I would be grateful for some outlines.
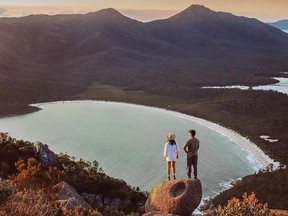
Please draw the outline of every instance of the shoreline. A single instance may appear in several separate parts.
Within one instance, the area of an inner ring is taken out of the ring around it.
[[[139,107],[139,106],[147,108],[147,109],[156,110],[175,116],[175,117],[193,121],[218,133],[226,137],[241,147],[244,151],[248,152],[248,156],[244,159],[249,160],[249,156],[252,156],[251,166],[255,171],[259,171],[260,168],[264,168],[270,164],[274,164],[275,170],[281,164],[274,161],[267,155],[254,143],[248,139],[242,136],[234,130],[230,129],[208,120],[190,115],[184,113],[176,110],[168,110],[169,106],[165,107],[165,108],[157,106],[145,105],[137,103],[132,103],[121,101],[122,102],[116,101],[106,100],[84,99],[82,100],[77,99],[73,100],[59,101],[55,101],[40,103],[34,103],[29,105],[38,108],[37,111],[41,110],[45,104],[70,103],[100,103],[121,104],[129,106]],[[219,191],[212,195],[208,197],[202,197],[201,205],[205,204],[207,200],[212,199],[221,193],[233,187],[233,182],[241,180],[248,175],[246,175],[236,179],[231,179],[224,182],[219,183],[223,188]],[[201,214],[201,210],[198,208],[199,212],[196,212]],[[258,164],[259,167],[256,168],[255,164]]]
[[[237,132],[213,122],[200,118],[181,113],[180,112],[170,111],[171,112],[179,113],[180,114],[185,116],[185,119],[188,119],[193,121],[201,125],[209,128],[222,135],[227,137],[230,140],[236,143],[241,146],[242,149],[249,152],[255,159],[259,164],[260,166],[265,167],[272,163],[275,167],[276,169],[280,164],[281,163],[275,161],[272,159],[267,155],[254,143],[247,138],[246,138],[242,136],[238,133]]]
[[[115,104],[119,103],[124,105],[133,106],[140,106],[145,107],[149,109],[157,110],[183,119],[189,120],[208,128],[226,137],[231,141],[239,145],[243,150],[248,152],[249,156],[251,155],[252,159],[250,157],[246,159],[258,163],[260,168],[266,168],[269,164],[273,164],[275,168],[279,167],[280,163],[272,159],[267,155],[254,143],[247,138],[242,136],[234,130],[224,127],[217,123],[183,113],[178,111],[174,111],[162,108],[145,105],[138,104],[134,103],[122,102],[113,101],[97,100],[68,100],[66,101],[56,101],[41,103],[36,103],[29,105],[41,109],[41,105],[49,104],[64,103],[104,103],[108,103]]]
[[[57,101],[41,103],[30,104],[31,106],[35,106],[39,108],[43,108],[46,104],[69,103],[99,103],[120,104],[128,106],[139,107],[144,107],[147,109],[155,110],[180,118],[195,122],[196,123],[208,128],[226,137],[234,143],[242,148],[242,150],[248,152],[248,156],[244,159],[251,161],[251,166],[256,172],[263,168],[267,167],[269,164],[273,164],[275,168],[279,167],[280,163],[274,161],[267,155],[254,143],[248,139],[242,136],[237,132],[213,122],[177,111],[158,107],[133,103],[113,101],[103,100],[69,100],[65,101]],[[221,193],[233,187],[235,182],[240,180],[241,181],[244,176],[236,179],[231,179],[224,182],[218,183],[222,186],[221,190],[216,192],[212,195],[207,197],[203,197],[200,205],[197,209],[197,216],[201,214],[200,206],[205,204],[208,200],[212,199]]]

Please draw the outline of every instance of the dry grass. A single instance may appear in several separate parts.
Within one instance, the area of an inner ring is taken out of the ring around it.
[[[25,189],[23,191],[16,193],[13,197],[0,207],[0,216],[12,216],[10,215],[19,216],[52,216],[57,215],[58,211],[58,209],[54,201],[54,197],[46,193],[42,190]]]
[[[44,189],[35,189],[29,188],[31,189],[25,189],[13,195],[7,202],[0,206],[0,216],[102,216],[102,214],[96,211],[90,209],[76,208],[72,210],[60,209],[57,203],[57,198],[53,194],[43,190]]]

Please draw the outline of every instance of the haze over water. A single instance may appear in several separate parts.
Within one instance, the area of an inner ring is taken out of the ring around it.
[[[0,131],[9,132],[13,137],[30,141],[39,141],[47,144],[55,153],[66,152],[72,156],[90,161],[97,160],[107,175],[122,179],[132,186],[149,191],[152,185],[166,179],[166,166],[162,156],[167,133],[172,132],[176,134],[176,140],[180,146],[180,158],[176,165],[178,178],[186,178],[186,156],[181,147],[188,138],[188,130],[194,128],[197,132],[196,136],[200,139],[199,160],[199,178],[202,182],[203,192],[203,197],[208,197],[224,189],[227,182],[255,172],[260,168],[259,164],[253,160],[252,156],[239,145],[229,138],[193,121],[183,114],[142,106],[128,104],[91,101],[85,102],[60,102],[39,105],[43,110],[30,114],[0,119]]]

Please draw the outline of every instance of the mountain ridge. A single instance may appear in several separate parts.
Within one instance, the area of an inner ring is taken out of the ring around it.
[[[282,19],[284,20],[280,20],[275,22],[269,22],[266,24],[268,24],[274,27],[284,30],[288,30],[288,19]]]
[[[254,27],[256,20],[242,17],[237,17],[231,14],[222,12],[215,12],[201,5],[191,5],[190,7],[179,13],[167,19],[145,23],[145,24],[127,17],[116,10],[111,8],[105,9],[95,12],[88,13],[83,15],[57,15],[53,16],[39,15],[35,15],[24,17],[23,20],[28,20],[28,22],[34,19],[36,23],[39,22],[48,20],[50,25],[60,25],[71,20],[79,22],[83,27],[89,30],[100,28],[113,28],[117,27],[122,29],[127,28],[131,32],[133,27],[135,29],[134,33],[138,34],[137,37],[139,38],[146,33],[155,38],[159,39],[159,35],[155,34],[155,32],[151,32],[150,26],[156,25],[157,31],[164,31],[167,25],[172,25],[172,32],[163,32],[167,37],[171,37],[171,34],[187,34],[187,32],[179,32],[179,30],[183,30],[194,27],[194,30],[187,36],[193,39],[191,33],[199,35],[195,38],[201,41],[201,38],[210,37],[210,45],[212,40],[211,38],[216,37],[223,39],[223,36],[230,34],[230,40],[234,37],[237,41],[237,34],[245,32],[245,26],[250,28]],[[280,36],[285,38],[284,42],[287,46],[287,36]],[[182,48],[186,48],[185,44],[188,41],[183,41],[184,45],[180,46]],[[236,31],[235,29],[239,28],[239,25],[242,25],[240,31]],[[260,38],[259,34],[253,38],[254,42],[257,37]],[[171,40],[164,40],[165,43],[169,42],[171,45]],[[275,34],[275,29],[270,28],[269,31],[273,31]],[[235,21],[237,26],[232,29]],[[274,38],[269,35],[270,41]],[[245,39],[247,40],[248,36],[252,36],[247,34]],[[174,24],[177,20],[181,23]],[[73,32],[72,23],[70,27]],[[18,22],[22,18],[17,18]],[[219,31],[222,31],[218,37]],[[36,25],[33,21],[31,24]],[[196,19],[198,23],[194,23]],[[209,41],[205,42],[209,45]],[[260,25],[259,20],[257,25]],[[228,25],[223,27],[223,24]],[[39,23],[43,25],[46,23]],[[199,26],[201,25],[208,25],[206,26]],[[164,24],[164,27],[160,26]],[[264,27],[268,29],[268,26]],[[56,29],[59,31],[62,29]],[[182,41],[182,38],[178,39]],[[280,35],[279,32],[276,34]],[[86,24],[90,23],[90,25]],[[180,44],[176,44],[176,46]]]
[[[203,6],[193,5],[178,14],[167,19],[144,23],[126,17],[114,9],[106,9],[96,12],[85,14],[48,16],[44,15],[35,15],[22,18],[0,18],[0,73],[3,93],[0,97],[1,101],[7,101],[8,94],[12,101],[32,102],[43,100],[44,96],[54,99],[81,92],[94,82],[125,87],[129,89],[135,89],[169,95],[177,93],[170,88],[180,88],[179,92],[184,92],[188,95],[195,94],[195,88],[213,85],[257,85],[275,82],[269,78],[288,68],[288,35],[275,28],[254,19],[240,17],[227,13],[213,11]],[[20,92],[14,91],[21,86],[24,90]],[[193,19],[188,17],[192,14],[196,15]],[[35,93],[35,88],[41,89]]]
[[[185,18],[206,17],[206,18],[212,15],[219,13],[225,13],[223,12],[216,12],[202,5],[197,5],[192,4],[192,5],[180,12],[166,19],[171,20],[176,20],[180,18],[181,19]]]
[[[0,18],[0,116],[33,111],[29,104],[42,102],[79,99],[79,94],[95,83],[106,84],[102,86],[109,96],[104,100],[110,100],[115,91],[107,91],[107,85],[119,87],[125,91],[120,93],[124,95],[131,93],[125,102],[141,103],[143,91],[153,96],[143,102],[153,106],[158,103],[158,107],[174,110],[220,123],[238,132],[252,140],[274,158],[280,158],[283,163],[287,164],[287,136],[284,132],[287,127],[287,96],[276,92],[246,91],[227,89],[201,89],[202,86],[250,85],[248,86],[261,85],[275,82],[270,77],[285,75],[279,72],[288,71],[288,63],[287,34],[254,19],[244,19],[233,15],[232,23],[224,25],[218,18],[219,25],[197,25],[193,28],[177,23],[167,26],[167,19],[149,23],[134,22],[128,19],[124,22],[114,19],[100,21],[94,13],[90,16],[81,15],[35,16],[28,18]],[[272,146],[258,137],[267,133],[278,139],[280,143]],[[103,99],[96,85],[94,95],[88,94],[80,99]],[[267,183],[275,175],[271,174],[260,188],[264,198],[267,198]],[[133,99],[135,92],[139,92],[138,101]],[[115,101],[124,100],[115,93]],[[274,190],[275,180],[271,185],[273,194],[277,198]],[[183,99],[178,106],[174,100]],[[174,32],[174,37],[169,37],[169,31]],[[169,96],[164,100],[160,95]],[[211,109],[218,112],[211,114]],[[279,182],[284,182],[281,177]]]

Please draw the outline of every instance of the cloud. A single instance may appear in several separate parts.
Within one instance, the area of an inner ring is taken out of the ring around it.
[[[8,10],[7,9],[0,7],[0,16],[6,14],[4,13]]]
[[[140,10],[134,9],[136,10],[130,9],[122,9],[118,10],[124,15],[137,20],[146,22],[151,21],[157,19],[162,19],[167,18],[177,13],[177,11],[169,10]]]
[[[1,8],[0,6],[0,17],[20,17],[27,16],[32,14],[36,15],[37,14],[46,14],[50,15],[63,14],[82,14],[86,13],[91,12],[91,9],[90,8],[78,7],[66,7],[66,8],[62,6],[52,7],[18,7],[12,6],[14,7]]]

